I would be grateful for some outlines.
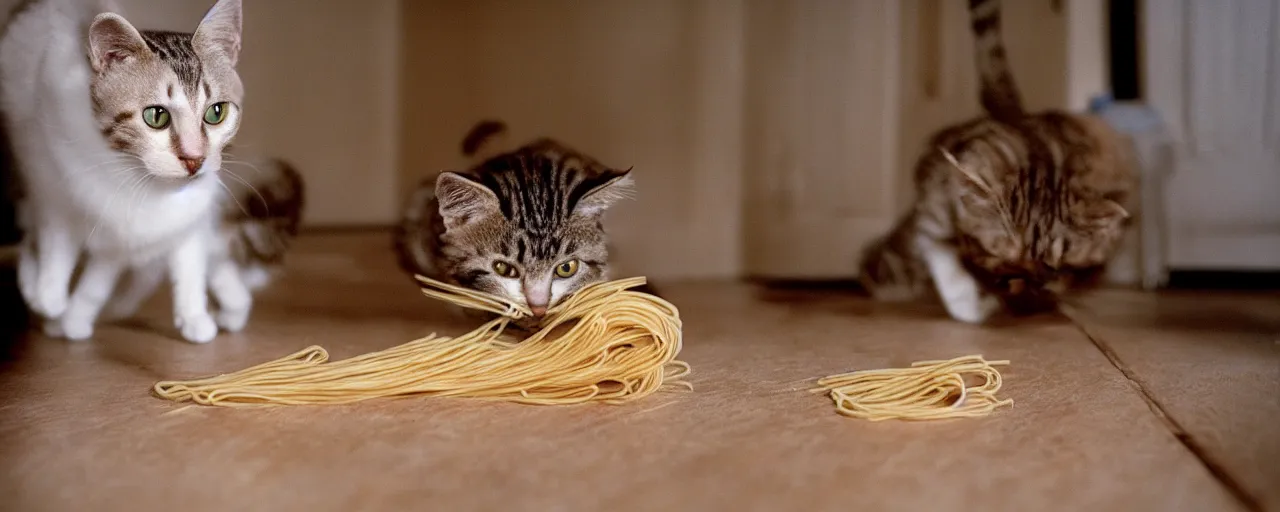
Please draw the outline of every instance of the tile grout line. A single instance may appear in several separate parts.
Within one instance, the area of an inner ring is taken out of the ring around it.
[[[1259,498],[1250,494],[1236,478],[1230,474],[1224,465],[1216,461],[1202,445],[1193,438],[1164,408],[1108,344],[1100,337],[1091,332],[1080,319],[1075,307],[1063,307],[1062,312],[1071,322],[1104,356],[1126,379],[1132,387],[1136,389],[1148,407],[1154,414],[1170,431],[1173,435],[1210,473],[1221,484],[1250,512],[1261,512],[1265,510]]]

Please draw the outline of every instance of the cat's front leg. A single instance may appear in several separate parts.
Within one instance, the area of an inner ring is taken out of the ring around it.
[[[124,269],[124,262],[101,256],[89,255],[66,310],[60,319],[60,328],[62,335],[71,340],[83,340],[92,337],[94,325],[103,306],[109,299],[120,274]]]
[[[38,311],[36,305],[40,300],[39,265],[39,257],[34,243],[35,233],[29,233],[19,245],[19,259],[17,265],[19,291],[24,301],[31,310],[42,316],[43,323],[42,328],[45,335],[52,338],[60,338],[64,336],[59,318],[46,316]]]
[[[211,291],[218,304],[218,312],[215,320],[218,326],[229,332],[237,332],[243,329],[247,323],[250,315],[253,299],[250,291],[234,262],[230,260],[223,260],[213,266],[209,282]]]
[[[58,318],[65,312],[69,298],[70,284],[81,249],[72,233],[70,228],[60,223],[49,223],[41,226],[36,232],[34,254],[20,259],[19,264],[29,268],[19,270],[20,275],[26,272],[29,281],[34,281],[34,290],[28,291],[33,297],[28,298],[28,304],[33,311],[47,319]]]
[[[919,251],[929,270],[938,292],[950,316],[959,321],[976,324],[984,322],[999,309],[1000,305],[998,298],[983,291],[974,277],[965,270],[955,247],[922,234],[917,237]]]
[[[207,247],[208,241],[203,231],[188,235],[169,256],[169,268],[173,291],[173,300],[175,324],[185,340],[195,343],[207,343],[215,337],[218,329],[208,308],[207,281],[209,256]]]
[[[19,289],[24,302],[29,305],[34,305],[38,299],[38,259],[32,234],[28,234],[19,244],[19,255],[17,267]]]

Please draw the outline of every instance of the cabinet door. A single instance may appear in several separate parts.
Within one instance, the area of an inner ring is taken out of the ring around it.
[[[744,226],[744,266],[752,277],[787,279],[817,279],[853,276],[860,246],[886,230],[898,210],[894,195],[900,173],[897,163],[899,3],[895,0],[825,1],[749,0],[746,5],[745,177]]]
[[[1173,172],[1166,185],[1169,265],[1176,269],[1280,269],[1280,174],[1280,4],[1273,0],[1224,0],[1209,2],[1190,0],[1155,0],[1144,3],[1145,86],[1147,99],[1159,110],[1176,141]]]

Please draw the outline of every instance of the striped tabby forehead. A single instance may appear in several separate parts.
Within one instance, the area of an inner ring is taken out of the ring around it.
[[[472,262],[461,266],[469,269],[476,268],[486,271],[494,260],[517,264],[525,275],[545,275],[550,273],[556,265],[570,259],[578,259],[586,269],[603,270],[607,265],[608,253],[605,231],[598,221],[588,219],[574,218],[551,234],[535,234],[524,230],[504,218],[497,217],[484,220],[476,229],[449,234],[445,238],[446,252],[453,253],[454,257]]]
[[[203,65],[192,44],[193,35],[188,33],[161,31],[143,31],[139,32],[152,53],[172,69],[185,93],[188,98],[197,98],[203,79]],[[205,92],[208,96],[207,84]]]
[[[586,225],[578,225],[568,229],[563,229],[548,236],[540,236],[516,229],[511,230],[509,237],[503,239],[497,250],[509,259],[518,262],[527,267],[549,267],[560,263],[562,259],[572,257],[591,262],[605,260],[603,230],[598,224],[594,226]]]
[[[577,219],[574,212],[581,199],[590,192],[616,178],[619,173],[587,157],[569,152],[534,144],[513,152],[489,159],[472,170],[473,177],[497,196],[501,213],[527,239],[518,252],[528,252],[540,258],[562,251],[563,242],[554,241],[560,232],[570,228],[581,232],[581,226],[569,226],[572,222],[586,219]],[[587,224],[599,224],[593,219]]]

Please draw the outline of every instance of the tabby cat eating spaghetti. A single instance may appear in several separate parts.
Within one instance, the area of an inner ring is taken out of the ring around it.
[[[609,270],[607,237],[600,219],[608,208],[631,191],[630,169],[613,169],[552,139],[541,138],[509,151],[492,151],[493,139],[505,132],[505,125],[495,120],[478,123],[463,141],[463,153],[479,162],[466,172],[445,172],[423,181],[408,202],[394,240],[400,265],[406,272],[501,296],[529,307],[535,317],[523,325],[532,328],[549,307],[583,286],[608,279]]]
[[[864,249],[860,281],[879,300],[915,299],[935,288],[952,318],[969,323],[983,323],[1004,306],[1012,312],[1033,312],[1056,306],[1057,295],[1084,279],[1096,277],[1117,248],[1129,218],[1123,204],[1134,183],[1128,155],[1116,133],[1093,116],[1056,111],[1033,114],[1026,113],[1010,73],[1001,37],[999,0],[969,0],[971,22],[976,44],[982,103],[989,116],[945,128],[931,139],[915,170],[916,202],[890,233]]]

